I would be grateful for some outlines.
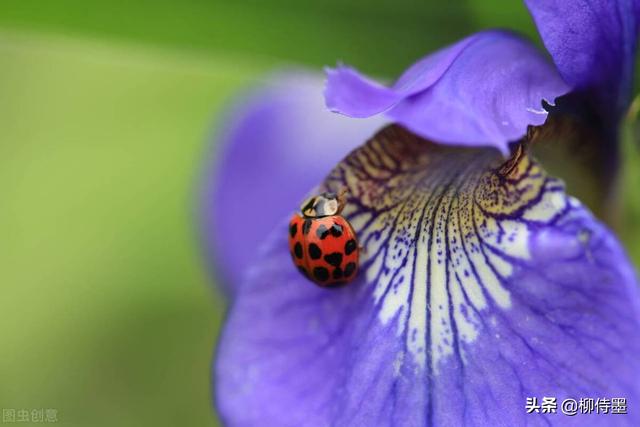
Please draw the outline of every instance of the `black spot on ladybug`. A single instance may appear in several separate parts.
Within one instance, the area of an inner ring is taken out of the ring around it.
[[[298,266],[298,269],[304,276],[309,277],[307,270],[302,266]]]
[[[341,225],[334,223],[330,230],[333,237],[339,237],[342,235],[343,231],[343,229]]]
[[[346,242],[345,247],[345,254],[348,255],[349,255],[357,249],[357,244],[355,240],[354,239],[350,239],[350,240]]]
[[[301,242],[297,242],[294,247],[295,256],[300,259],[302,259],[303,254],[302,245],[299,243]]]
[[[351,262],[347,264],[344,270],[344,276],[347,277],[351,276],[354,272],[356,268],[356,267],[355,263]]]
[[[297,223],[292,223],[289,228],[289,233],[292,238],[296,235],[297,231]]]
[[[313,275],[315,279],[322,282],[326,281],[329,277],[329,272],[326,268],[322,267],[315,267],[313,271]]]
[[[324,260],[331,265],[335,267],[339,267],[342,262],[342,254],[338,252],[334,252],[324,256]]]
[[[315,260],[319,259],[322,255],[322,252],[318,245],[314,244],[316,243],[311,243],[308,248],[310,257]]]
[[[302,231],[304,235],[308,234],[310,230],[312,224],[312,220],[310,219],[306,219],[303,224]]]
[[[332,274],[333,279],[337,280],[342,278],[343,276],[343,272],[341,268],[335,268]]]
[[[328,236],[329,232],[325,225],[322,224],[317,228],[316,233],[319,239],[324,239]]]

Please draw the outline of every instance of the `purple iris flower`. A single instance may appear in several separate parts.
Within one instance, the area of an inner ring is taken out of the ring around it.
[[[528,0],[528,5],[553,62],[519,35],[502,31],[483,31],[415,62],[391,87],[381,85],[344,66],[329,71],[324,94],[328,110],[321,105],[322,82],[311,74],[280,75],[237,106],[220,137],[221,151],[204,187],[203,220],[206,246],[231,302],[214,363],[215,403],[224,422],[234,426],[399,426],[640,425],[640,296],[636,274],[614,234],[537,161],[536,147],[551,146],[551,152],[592,153],[586,157],[601,182],[614,173],[619,121],[628,107],[640,13],[639,0]],[[287,220],[307,194],[347,189],[347,206],[342,214],[354,227],[363,248],[358,277],[346,286],[332,291],[313,286],[293,265],[287,242]],[[595,210],[607,198],[596,196]]]

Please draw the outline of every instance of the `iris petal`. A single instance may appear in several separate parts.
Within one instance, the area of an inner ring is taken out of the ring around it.
[[[630,98],[638,34],[640,27],[640,1],[634,0],[525,0],[535,20],[544,43],[554,60],[563,78],[576,90],[585,92],[593,107],[608,121],[616,125],[628,105]]]
[[[367,117],[384,112],[396,122],[405,126],[421,136],[443,143],[474,146],[494,146],[507,153],[507,143],[517,140],[525,134],[528,125],[541,125],[548,115],[542,106],[543,99],[552,104],[557,97],[566,93],[569,89],[555,69],[533,45],[514,34],[502,31],[484,31],[424,58],[409,68],[392,87],[387,88],[365,78],[351,68],[341,67],[329,71],[325,94],[327,105],[331,110],[352,117]]]
[[[316,287],[301,276],[290,261],[286,222],[277,228],[234,299],[219,348],[216,370],[217,400],[223,419],[232,425],[342,425],[367,426],[576,424],[581,425],[639,425],[639,407],[630,404],[628,415],[567,417],[561,414],[525,414],[525,398],[626,397],[629,403],[640,400],[640,300],[636,279],[618,242],[580,203],[565,193],[561,182],[547,175],[521,146],[506,163],[496,150],[433,145],[398,126],[389,126],[341,162],[325,180],[322,190],[347,189],[349,198],[344,214],[356,231],[363,247],[360,276],[347,287],[330,291]]]
[[[277,223],[279,218],[286,216],[310,188],[316,185],[341,158],[354,148],[354,141],[363,141],[384,123],[382,118],[359,121],[349,120],[326,111],[322,104],[323,78],[310,73],[292,72],[276,76],[258,90],[253,92],[237,105],[222,124],[213,166],[209,168],[203,190],[202,219],[206,248],[216,261],[221,285],[229,291],[240,283],[241,274],[255,258],[258,247]]]

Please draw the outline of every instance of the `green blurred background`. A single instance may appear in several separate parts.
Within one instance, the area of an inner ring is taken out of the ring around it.
[[[241,89],[258,84],[271,69],[302,65],[317,70],[342,60],[372,74],[393,77],[422,54],[480,29],[502,25],[538,37],[524,7],[518,2],[475,0],[452,2],[431,1],[333,0],[322,2],[276,1],[141,0],[137,1],[3,0],[0,4],[0,308],[0,408],[56,408],[59,424],[102,426],[196,426],[217,425],[210,403],[209,371],[214,344],[224,312],[224,302],[212,283],[199,247],[196,214],[198,181],[211,147],[207,137],[215,131],[216,119]],[[625,220],[620,227],[635,260],[640,261],[638,234],[640,172],[637,147],[627,142],[623,184]]]

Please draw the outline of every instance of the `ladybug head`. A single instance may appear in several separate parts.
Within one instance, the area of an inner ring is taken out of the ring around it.
[[[342,190],[339,194],[331,192],[325,192],[319,195],[311,197],[302,204],[301,211],[304,217],[311,218],[316,218],[336,215],[340,214],[344,207],[345,203],[345,196],[346,190]]]

